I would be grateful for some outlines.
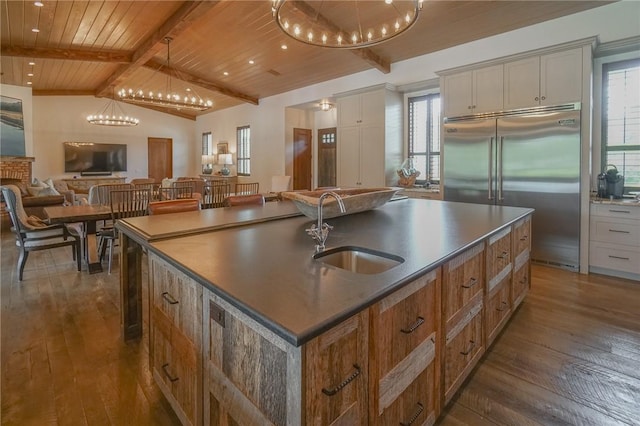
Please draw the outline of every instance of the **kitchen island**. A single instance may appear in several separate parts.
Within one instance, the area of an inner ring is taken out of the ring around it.
[[[229,418],[241,424],[328,424],[339,421],[345,424],[432,423],[522,299],[529,285],[530,209],[418,200],[399,200],[375,210],[328,220],[333,226],[326,247],[352,246],[387,253],[403,260],[399,265],[378,274],[358,274],[312,259],[314,243],[305,232],[312,220],[291,213],[288,201],[276,204],[291,217],[279,220],[274,211],[264,221],[205,228],[192,235],[150,238],[153,218],[130,218],[117,225],[128,240],[147,249],[149,260],[150,351],[153,376],[185,424],[218,424]],[[127,287],[127,273],[122,273],[123,288]],[[129,252],[126,241],[122,250]]]

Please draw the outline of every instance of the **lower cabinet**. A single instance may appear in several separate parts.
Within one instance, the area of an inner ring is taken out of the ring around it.
[[[510,295],[511,287],[511,275],[509,274],[492,289],[488,292],[485,313],[486,335],[486,345],[490,346],[493,341],[505,324],[511,312],[511,299]]]
[[[202,328],[200,320],[200,314],[202,307],[202,286],[174,269],[152,254],[149,255],[150,297],[150,365],[154,379],[184,425],[195,425],[201,423],[201,388],[202,366],[201,346]]]

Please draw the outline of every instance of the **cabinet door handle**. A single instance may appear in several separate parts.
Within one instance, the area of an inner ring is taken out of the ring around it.
[[[332,396],[339,392],[343,388],[356,378],[361,372],[360,368],[357,364],[353,364],[355,371],[348,377],[338,385],[330,389],[322,388],[323,393],[328,396]]]
[[[469,281],[468,284],[462,284],[461,287],[467,289],[473,287],[476,283],[477,285],[478,280],[477,279],[472,277]]]
[[[521,237],[520,240],[521,241],[526,241],[528,239],[528,235],[525,235]]]
[[[519,280],[519,283],[522,284],[526,284],[527,282],[527,277],[522,278],[524,279]]]
[[[509,253],[505,251],[504,251],[499,255],[496,257],[499,259],[503,259],[508,258]]]
[[[609,232],[618,233],[622,233],[627,234],[631,233],[629,231],[617,230],[613,229],[609,229]]]
[[[622,257],[610,255],[608,257],[610,258],[624,260],[628,260],[626,261],[631,260],[627,257]]]
[[[162,367],[163,372],[166,376],[171,382],[175,382],[179,380],[179,377],[172,377],[170,373],[168,372],[168,368],[169,364],[167,363],[165,363]]]
[[[545,100],[546,98],[546,96],[542,96],[541,99],[541,100]]]
[[[616,213],[622,213],[629,214],[632,212],[628,211],[618,210],[609,209],[609,212]]]
[[[499,306],[499,307],[495,309],[500,312],[501,312],[507,309],[508,307],[508,303],[504,301],[502,301]]]
[[[163,292],[162,295],[163,299],[164,299],[170,304],[178,304],[179,302],[179,301],[175,299],[167,292]]]
[[[400,422],[400,426],[409,426],[413,424],[422,413],[424,410],[424,406],[420,403],[418,401],[416,411],[410,419],[406,422]]]
[[[536,96],[534,99],[535,101],[539,101],[539,97]]]
[[[467,351],[461,351],[460,354],[466,356],[470,354],[475,347],[475,342],[474,340],[470,340],[469,342],[471,345]]]
[[[400,330],[401,332],[406,334],[410,334],[414,331],[421,325],[424,323],[424,318],[420,316],[418,316],[417,321],[409,327],[408,328],[404,328]]]

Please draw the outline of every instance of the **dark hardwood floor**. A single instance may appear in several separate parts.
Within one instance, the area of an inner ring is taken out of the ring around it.
[[[153,381],[148,369],[148,351],[146,337],[139,342],[123,343],[119,333],[119,289],[117,260],[112,275],[77,273],[69,248],[31,254],[22,282],[18,282],[15,270],[17,253],[12,235],[4,227],[1,234],[1,414],[3,425],[178,425],[179,421]],[[547,267],[534,266],[532,290],[500,336],[447,409],[439,423],[449,425],[640,425],[640,283],[596,275],[585,276]]]

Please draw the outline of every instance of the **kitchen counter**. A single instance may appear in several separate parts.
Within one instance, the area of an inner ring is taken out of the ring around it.
[[[492,234],[532,213],[532,209],[407,199],[391,202],[374,210],[327,220],[334,228],[327,239],[327,249],[349,245],[376,250],[402,257],[405,261],[392,269],[376,275],[356,274],[312,260],[314,242],[304,231],[314,222],[305,216],[254,224],[236,222],[234,229],[217,222],[217,230],[208,230],[201,224],[190,229],[201,233],[184,236],[176,236],[185,231],[184,225],[177,223],[175,233],[171,224],[158,217],[125,219],[118,227],[126,235],[144,246],[293,345],[298,346],[391,293],[428,271],[433,269]],[[150,230],[157,226],[163,230],[163,239],[151,236]],[[204,210],[200,216],[209,214]]]
[[[640,199],[631,198],[613,199],[604,198],[592,197],[590,201],[593,204],[617,205],[632,206],[640,206]]]

